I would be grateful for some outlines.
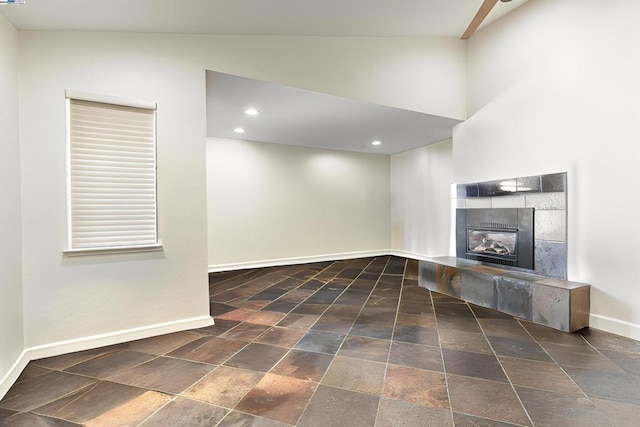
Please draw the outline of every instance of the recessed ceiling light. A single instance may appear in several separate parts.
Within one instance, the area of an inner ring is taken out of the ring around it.
[[[260,114],[260,111],[254,108],[250,108],[246,110],[245,109],[245,114],[252,116],[254,116]]]
[[[236,133],[241,134],[245,133],[245,130],[243,128],[239,127],[238,127],[233,130]]]
[[[375,146],[377,146],[381,145],[381,141],[377,140],[375,142],[374,140],[371,144]]]

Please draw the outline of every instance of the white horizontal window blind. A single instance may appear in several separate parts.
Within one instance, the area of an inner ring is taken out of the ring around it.
[[[156,164],[155,109],[143,108],[69,98],[69,219],[70,225],[69,242],[70,250],[132,247],[158,244],[156,198]]]

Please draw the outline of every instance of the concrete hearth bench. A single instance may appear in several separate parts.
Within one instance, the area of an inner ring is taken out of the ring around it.
[[[590,286],[586,284],[561,280],[507,269],[461,258],[449,257],[437,257],[419,261],[419,284],[429,290],[448,295],[481,306],[494,309],[507,314],[566,332],[572,332],[588,326],[590,305]]]

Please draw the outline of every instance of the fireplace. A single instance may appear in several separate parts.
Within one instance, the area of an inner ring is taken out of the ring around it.
[[[497,208],[493,209],[456,209],[456,246],[457,257],[491,263],[528,269],[534,269],[534,208]]]

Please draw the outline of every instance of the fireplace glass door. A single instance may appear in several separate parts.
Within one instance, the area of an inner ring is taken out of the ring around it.
[[[467,253],[471,254],[475,254],[493,257],[512,258],[516,257],[517,239],[517,231],[497,230],[467,229]]]

